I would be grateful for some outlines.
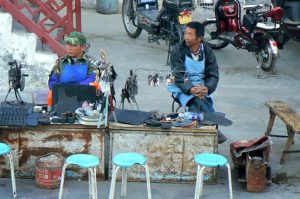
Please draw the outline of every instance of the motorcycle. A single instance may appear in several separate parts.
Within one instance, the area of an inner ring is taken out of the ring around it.
[[[293,39],[299,42],[300,42],[300,1],[286,0],[276,0],[272,3],[274,3],[274,5],[282,7],[285,12],[285,15],[282,22],[282,26],[283,32],[284,42],[288,41],[289,39]]]
[[[192,17],[191,13],[194,9],[194,5],[193,0],[163,0],[162,7],[159,11],[158,0],[124,0],[122,6],[122,14],[123,24],[127,33],[129,37],[136,38],[140,36],[142,29],[149,33],[148,43],[156,42],[158,45],[160,39],[165,40],[169,47],[168,52],[167,65],[169,62],[169,58],[172,47],[179,43],[183,41],[183,36],[186,24],[191,21],[192,21]]]
[[[273,8],[272,4],[244,5],[243,10],[244,8],[245,13],[241,21],[241,5],[238,0],[218,0],[215,5],[215,17],[206,19],[203,24],[205,32],[204,41],[207,45],[214,49],[220,49],[225,47],[230,44],[239,49],[245,49],[254,54],[258,63],[257,69],[258,67],[257,76],[259,77],[263,77],[262,71],[269,72],[273,75],[277,75],[276,62],[279,55],[277,43],[273,38],[278,38],[281,33],[280,24],[284,13],[281,7],[277,7]]]

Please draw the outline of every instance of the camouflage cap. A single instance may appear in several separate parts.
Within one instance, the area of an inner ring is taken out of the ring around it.
[[[80,32],[79,32],[73,31],[75,32],[71,32],[67,38],[65,38],[65,42],[75,46],[78,45],[82,45],[86,44],[86,37]]]

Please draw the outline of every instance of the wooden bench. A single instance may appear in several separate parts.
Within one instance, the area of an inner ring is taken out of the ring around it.
[[[265,105],[270,108],[269,109],[270,116],[267,128],[265,134],[265,135],[273,137],[285,138],[287,137],[288,138],[286,143],[285,148],[282,153],[280,164],[285,164],[287,160],[287,157],[288,153],[300,153],[300,150],[290,150],[292,144],[294,144],[294,137],[295,133],[300,134],[300,115],[299,115],[287,104],[283,102],[279,101],[269,101],[265,103]],[[274,122],[276,116],[277,116],[286,124],[287,132],[287,136],[281,135],[273,135],[269,134],[271,133]]]

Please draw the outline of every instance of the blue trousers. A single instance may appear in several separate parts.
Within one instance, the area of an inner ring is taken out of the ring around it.
[[[189,107],[188,110],[188,111],[193,112],[214,112],[213,106],[213,102],[211,98],[210,97],[206,97],[202,100],[197,97],[193,97],[188,103],[187,106]]]

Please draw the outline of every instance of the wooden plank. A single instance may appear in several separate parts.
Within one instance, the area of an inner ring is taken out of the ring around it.
[[[288,138],[283,152],[281,157],[280,164],[285,164],[288,158],[287,153],[284,152],[286,151],[290,151],[290,149],[292,145],[294,142],[294,137],[295,133],[291,128],[290,126],[286,125],[287,129]]]
[[[283,102],[279,101],[269,101],[264,104],[271,109],[269,110],[271,111],[276,115],[284,122],[289,126],[291,127],[294,132],[299,134],[300,132],[300,115],[299,115],[287,104]]]

